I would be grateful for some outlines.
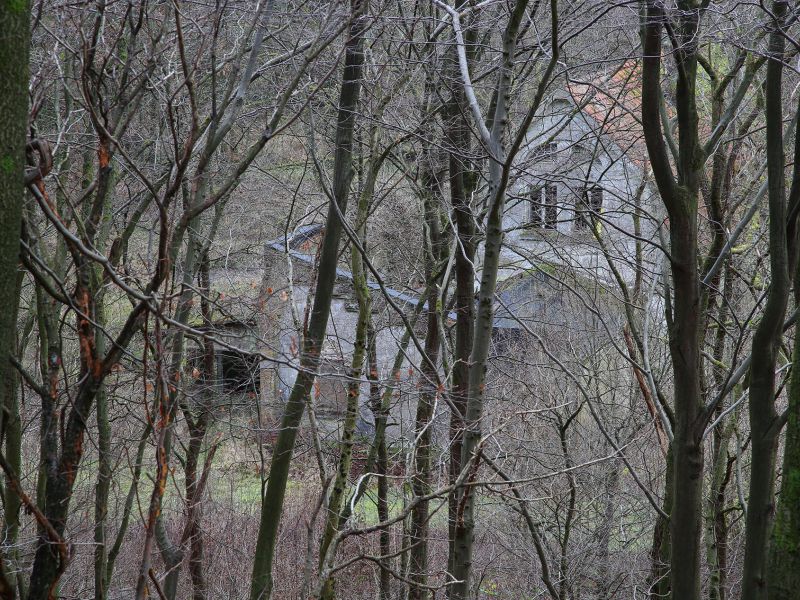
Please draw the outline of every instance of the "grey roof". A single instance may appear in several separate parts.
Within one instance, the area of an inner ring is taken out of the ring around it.
[[[299,228],[286,239],[280,238],[267,242],[267,247],[281,253],[286,253],[287,244],[289,248],[288,253],[293,259],[312,266],[315,259],[314,255],[301,252],[295,249],[299,245],[315,236],[325,228],[321,225],[307,225]],[[395,302],[412,307],[416,306],[420,299],[419,296],[399,291],[387,286],[381,287],[380,283],[370,280],[367,284],[372,291],[381,291]],[[353,274],[348,270],[337,268],[336,273],[338,279],[349,281],[353,281]],[[426,308],[427,304],[422,308]]]
[[[325,228],[321,225],[308,225],[299,228],[287,238],[279,238],[266,242],[267,247],[281,253],[286,253],[288,245],[288,253],[291,258],[310,266],[314,264],[315,256],[311,254],[301,252],[295,249],[299,245],[315,236]],[[539,284],[535,275],[530,275],[528,285],[523,284],[514,286],[514,291],[506,290],[499,293],[503,303],[513,310],[524,305],[528,307],[526,313],[530,311],[530,302],[534,299],[530,296],[523,298],[522,292],[528,291],[532,292],[535,286]],[[420,296],[396,290],[387,286],[382,286],[375,281],[370,280],[366,283],[372,291],[380,291],[404,308],[415,307],[420,301]],[[498,305],[495,310],[494,326],[500,328],[520,328],[518,318],[514,318],[503,306]],[[353,276],[351,271],[336,267],[336,275],[338,279],[353,282]],[[449,312],[448,318],[455,320],[457,315],[453,312]],[[423,310],[427,310],[427,302],[424,303]],[[523,318],[531,316],[526,314]]]

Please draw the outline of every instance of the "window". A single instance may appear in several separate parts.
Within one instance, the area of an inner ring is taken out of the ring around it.
[[[593,186],[590,190],[590,208],[592,212],[595,217],[601,213],[603,204],[603,188],[599,186]]]
[[[493,358],[504,356],[514,358],[522,349],[526,339],[524,331],[518,327],[492,327],[492,345],[490,349],[490,353]]]
[[[220,359],[219,368],[223,391],[228,392],[240,392],[257,394],[259,390],[258,355],[243,353],[230,350],[224,350],[219,353]]]
[[[556,184],[547,184],[542,187],[531,187],[529,193],[530,200],[529,211],[529,217],[528,221],[529,225],[536,228],[557,229],[558,206],[557,205],[557,189]],[[544,203],[541,197],[544,195]]]
[[[540,187],[531,187],[529,194],[530,199],[529,212],[529,217],[528,221],[530,225],[537,228],[542,227],[543,223],[543,218],[542,214],[543,208],[542,197],[543,189]]]
[[[584,188],[581,193],[578,204],[575,211],[575,225],[576,229],[587,229],[590,225],[596,228],[599,224],[599,216],[602,212],[603,198],[603,188],[599,186],[593,186],[588,188]]]
[[[549,142],[540,145],[533,151],[533,159],[540,161],[551,161],[555,160],[557,149],[557,143],[553,142]]]
[[[589,149],[582,145],[578,144],[573,146],[572,152],[576,160],[583,161],[587,160],[591,158],[592,154]]]
[[[553,183],[545,185],[544,227],[548,229],[557,229],[558,210],[557,201],[557,186]]]

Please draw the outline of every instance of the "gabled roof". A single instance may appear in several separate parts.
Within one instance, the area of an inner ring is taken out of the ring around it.
[[[267,247],[280,253],[285,253],[288,245],[290,258],[312,267],[316,258],[314,254],[299,251],[295,248],[302,247],[308,248],[313,245],[312,238],[321,234],[324,229],[323,225],[310,225],[300,227],[286,238],[279,238],[267,242]],[[386,286],[382,288],[380,284],[371,279],[366,283],[371,291],[381,291],[405,310],[413,309],[418,303],[421,297],[393,289]],[[336,272],[337,279],[352,282],[353,274],[348,270],[337,267]],[[423,308],[427,307],[427,302]]]

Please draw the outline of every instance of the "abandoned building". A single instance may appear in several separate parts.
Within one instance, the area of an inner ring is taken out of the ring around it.
[[[255,321],[244,321],[232,320],[218,321],[210,325],[195,327],[201,332],[211,334],[217,342],[213,342],[213,365],[202,365],[205,355],[205,349],[193,343],[187,354],[187,362],[191,369],[197,368],[202,373],[212,373],[211,377],[204,375],[203,383],[221,394],[245,394],[255,397],[260,391],[259,358],[255,332]]]
[[[663,215],[659,214],[656,188],[650,180],[646,149],[638,117],[641,101],[636,86],[640,71],[634,60],[613,72],[586,83],[569,83],[546,100],[526,137],[525,144],[517,159],[521,174],[513,185],[505,215],[506,245],[503,255],[503,279],[520,275],[538,263],[563,265],[590,279],[611,282],[613,278],[609,260],[626,281],[633,281],[637,256],[645,266],[654,263],[655,247],[647,242],[655,239]]]
[[[649,209],[656,193],[648,181],[641,136],[626,91],[636,69],[624,67],[603,81],[603,85],[571,84],[553,94],[543,105],[518,158],[520,175],[511,186],[505,221],[506,244],[503,250],[494,328],[495,356],[502,357],[534,331],[543,332],[551,328],[583,334],[600,325],[578,305],[573,296],[583,283],[612,282],[612,267],[628,282],[642,266],[652,266],[654,251],[650,244],[634,245],[655,237],[658,220]],[[263,279],[242,284],[254,298],[245,313],[216,325],[224,340],[242,351],[220,347],[216,353],[219,385],[228,391],[256,394],[267,411],[278,417],[295,379],[299,361],[299,336],[313,284],[317,245],[322,234],[322,225],[311,223],[267,243]],[[317,418],[330,433],[336,430],[344,411],[357,313],[350,271],[339,269],[313,402]],[[371,281],[379,381],[388,381],[406,328],[397,309],[410,316],[421,302],[418,291],[388,290]],[[412,435],[418,376],[413,367],[420,358],[412,342],[404,352],[404,365],[395,384],[397,399],[390,436],[397,439]],[[370,432],[373,420],[368,405],[369,383],[362,378],[359,431]],[[611,296],[598,302],[608,308],[616,302]],[[423,338],[424,310],[416,332]],[[259,361],[256,351],[268,359]]]

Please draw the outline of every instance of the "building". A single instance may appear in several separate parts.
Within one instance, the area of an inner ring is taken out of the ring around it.
[[[654,247],[646,242],[655,236],[659,218],[652,208],[656,191],[648,180],[648,165],[638,122],[638,98],[628,96],[638,70],[628,63],[598,84],[572,83],[547,98],[517,159],[518,175],[511,185],[505,216],[505,237],[495,318],[495,353],[500,357],[533,330],[541,332],[554,327],[578,340],[599,329],[598,317],[574,299],[577,292],[591,294],[608,309],[607,322],[622,329],[621,312],[613,290],[616,275],[632,285],[637,268],[653,268]],[[261,394],[263,402],[284,402],[296,377],[300,344],[297,332],[302,328],[322,225],[308,225],[267,244],[264,283],[265,302],[260,324],[264,352],[272,359],[262,363]],[[317,416],[335,429],[343,413],[357,312],[350,272],[339,268],[327,338],[322,353],[322,363],[314,392]],[[387,306],[385,295],[409,317],[420,303],[419,290],[382,289],[371,281],[374,302],[379,380],[388,381],[406,327],[393,308]],[[394,439],[411,437],[417,373],[408,367],[419,358],[412,343],[405,352],[405,366],[397,388]],[[371,424],[368,381],[361,381],[361,432],[369,432]],[[425,328],[416,327],[421,340]]]
[[[503,278],[511,277],[540,263],[568,266],[578,274],[597,280],[612,282],[614,278],[608,256],[626,281],[633,282],[638,238],[644,264],[652,263],[652,248],[647,242],[654,239],[660,218],[655,187],[649,180],[649,167],[639,119],[641,105],[636,62],[631,60],[609,76],[600,77],[595,83],[570,83],[547,98],[526,137],[524,145],[517,158],[520,174],[512,185],[505,218],[506,242]]]

